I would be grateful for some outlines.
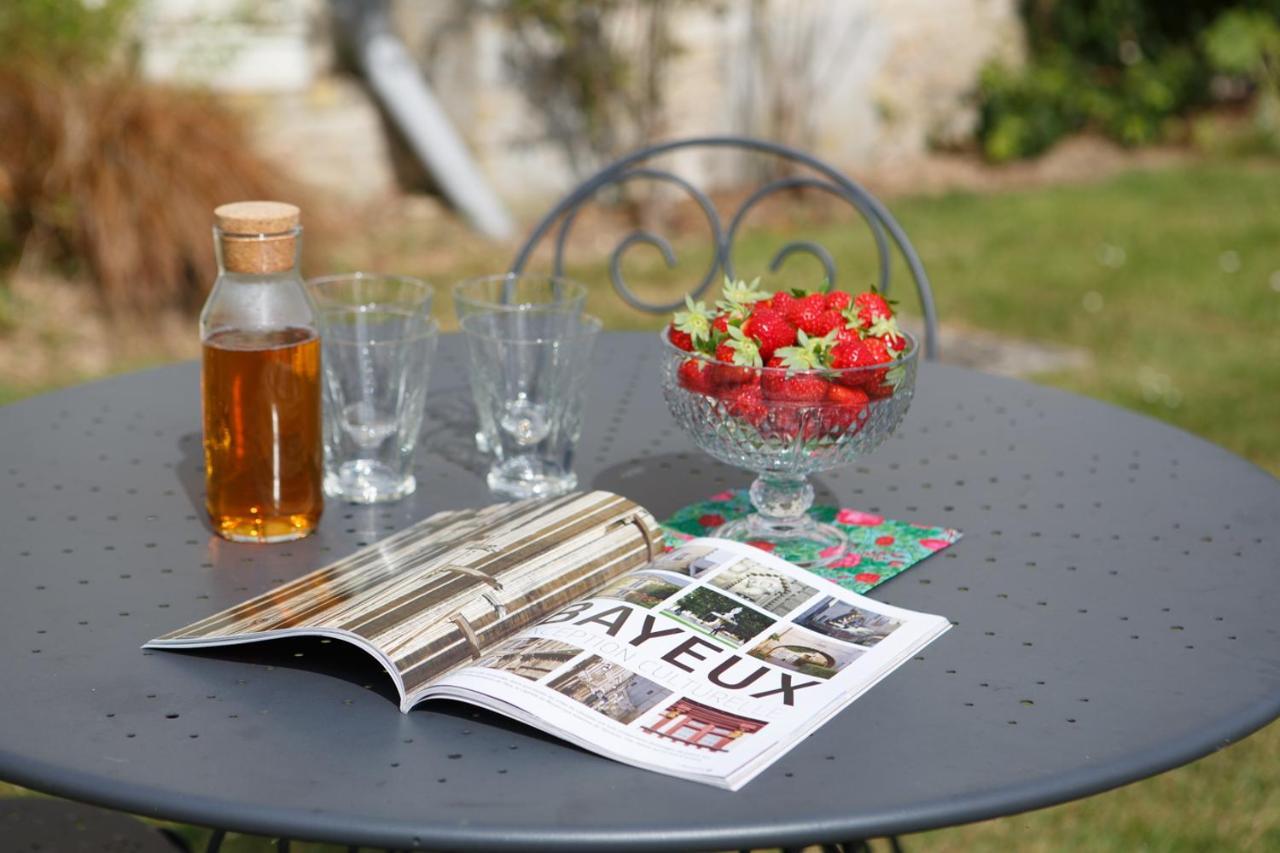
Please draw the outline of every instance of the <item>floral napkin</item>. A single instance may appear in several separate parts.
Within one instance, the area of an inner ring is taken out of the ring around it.
[[[860,594],[895,576],[921,560],[959,540],[962,532],[949,528],[928,526],[890,519],[854,509],[828,506],[813,506],[809,513],[820,522],[833,523],[842,528],[849,536],[851,548],[836,567],[822,567],[809,569],[815,574]],[[673,547],[683,541],[705,535],[721,524],[752,512],[747,489],[739,489],[715,494],[705,501],[695,503],[680,509],[663,523],[667,546]],[[821,556],[802,546],[791,549],[777,547],[772,543],[760,541],[751,543],[788,560],[810,560]]]

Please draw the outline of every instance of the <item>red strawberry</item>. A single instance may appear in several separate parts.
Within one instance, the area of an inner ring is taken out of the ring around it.
[[[711,327],[714,331],[718,331],[722,334],[728,334],[729,318],[727,314],[719,314],[712,322]]]
[[[878,338],[867,338],[862,343],[868,358],[867,364],[876,365],[889,363],[894,360],[884,342]],[[893,393],[893,388],[883,383],[888,370],[867,371],[863,386],[869,395],[874,398],[889,396]]]
[[[880,339],[885,345],[892,356],[896,357],[909,348],[908,339],[902,334],[895,318],[891,316],[877,317],[866,331],[867,336]]]
[[[869,359],[868,364],[885,364],[894,360],[889,351],[884,341],[878,338],[868,338],[862,341],[863,347],[866,351]]]
[[[866,415],[866,409],[869,399],[867,393],[861,389],[847,387],[834,383],[828,388],[827,399],[828,405],[824,408],[822,424],[826,433],[834,437],[853,428],[854,433],[860,429]]]
[[[769,360],[768,367],[779,369],[766,371],[761,383],[763,394],[766,400],[793,403],[812,403],[824,400],[828,384],[820,375],[807,371],[788,371],[779,358]]]
[[[758,378],[758,371],[749,366],[741,366],[738,357],[738,351],[727,341],[721,343],[717,348],[715,355],[718,363],[712,366],[710,371],[711,381],[714,387],[722,388],[756,382]]]
[[[909,342],[907,338],[900,333],[889,333],[878,338],[885,346],[891,355],[896,357],[906,351],[909,347]]]
[[[787,318],[793,325],[810,335],[820,337],[823,333],[817,331],[820,323],[819,319],[826,310],[826,294],[814,293],[799,299],[788,311]]]
[[[850,388],[837,384],[832,384],[828,387],[826,399],[829,403],[833,403],[841,407],[852,408],[859,411],[865,407],[868,401],[868,396],[862,389]]]
[[[728,392],[725,397],[728,411],[732,416],[742,419],[755,426],[759,425],[769,413],[762,396],[759,384],[746,384]]]
[[[766,304],[773,310],[781,314],[784,318],[789,316],[791,310],[797,300],[791,293],[784,291],[777,291]]]
[[[693,344],[691,335],[689,333],[677,330],[673,321],[668,328],[668,338],[671,343],[678,348],[685,351],[693,351]]]
[[[856,338],[856,333],[851,333],[855,336],[851,339],[838,340],[837,344],[832,348],[830,358],[830,367],[840,371],[849,371],[837,375],[834,381],[851,388],[861,387],[868,377],[867,372],[855,369],[872,365],[872,356],[865,346],[863,340]]]
[[[852,296],[846,292],[837,290],[826,293],[826,306],[827,310],[843,311],[847,308],[852,300]]]
[[[873,290],[858,294],[853,298],[852,309],[856,315],[860,328],[868,328],[875,323],[877,317],[893,317],[893,312],[891,307],[881,294]]]
[[[805,330],[810,336],[822,337],[831,332],[843,329],[845,325],[845,319],[840,311],[828,309],[822,312],[811,326]]]
[[[870,356],[861,339],[847,340],[842,341],[838,339],[836,345],[831,349],[830,365],[833,369],[842,370],[868,365]]]
[[[706,369],[708,365],[703,360],[695,358],[689,358],[682,362],[678,368],[677,377],[680,385],[687,390],[704,394],[709,394],[713,393],[711,373]]]
[[[833,347],[841,344],[861,342],[862,338],[857,330],[846,326],[846,327],[839,329]]]
[[[796,339],[796,330],[783,315],[772,309],[758,306],[748,318],[742,328],[743,332],[758,343],[761,358],[767,362],[772,356],[776,349],[792,345]]]

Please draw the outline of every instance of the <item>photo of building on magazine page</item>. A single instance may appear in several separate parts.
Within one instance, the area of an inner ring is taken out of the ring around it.
[[[426,695],[456,697],[478,702],[622,762],[689,779],[736,789],[950,626],[946,620],[870,601],[752,547],[722,540],[698,539],[614,580],[589,598],[571,603],[515,636],[490,648],[480,659],[440,679]]]

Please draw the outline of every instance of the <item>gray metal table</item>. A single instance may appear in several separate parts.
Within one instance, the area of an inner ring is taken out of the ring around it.
[[[820,477],[824,500],[964,529],[964,540],[876,591],[893,604],[948,615],[958,626],[736,795],[629,769],[461,705],[431,704],[402,717],[380,670],[357,652],[311,643],[283,643],[209,654],[142,653],[141,641],[283,582],[429,512],[488,500],[476,471],[460,347],[447,339],[433,381],[434,426],[415,499],[383,510],[330,505],[316,537],[279,547],[234,546],[214,538],[202,523],[197,368],[186,364],[99,382],[0,409],[0,685],[0,778],[137,813],[256,833],[397,847],[686,849],[798,844],[906,832],[1005,814],[1070,800],[1177,766],[1239,738],[1280,714],[1280,626],[1273,617],[1280,481],[1215,446],[1154,421],[1065,393],[946,366],[923,365],[915,404],[898,434],[862,465]],[[654,336],[613,334],[602,339],[579,466],[584,483],[626,493],[660,514],[749,477],[700,456],[673,425],[659,394]]]

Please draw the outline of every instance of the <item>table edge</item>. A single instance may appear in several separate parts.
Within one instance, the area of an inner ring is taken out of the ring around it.
[[[504,829],[496,834],[490,828],[425,826],[367,818],[341,819],[322,813],[295,810],[285,813],[269,808],[206,798],[194,800],[84,772],[63,770],[0,752],[0,771],[8,781],[46,793],[99,805],[142,816],[259,835],[288,837],[293,840],[401,848],[521,851],[555,849],[589,851],[603,848],[621,851],[730,849],[830,843],[919,832],[1017,814],[1090,796],[1179,767],[1231,745],[1280,716],[1279,696],[1258,703],[1211,728],[1192,731],[1173,746],[1142,751],[1122,772],[1116,774],[1114,763],[1047,778],[1030,785],[992,789],[965,798],[929,803],[877,817],[709,829],[655,830],[626,829],[624,836],[606,830]]]

